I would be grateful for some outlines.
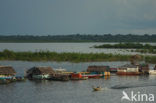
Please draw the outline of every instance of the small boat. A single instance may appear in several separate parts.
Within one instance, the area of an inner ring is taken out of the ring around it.
[[[22,76],[17,76],[15,77],[16,81],[25,81],[26,79]]]
[[[102,91],[103,89],[103,88],[99,86],[97,87],[93,87],[93,90],[96,91]]]

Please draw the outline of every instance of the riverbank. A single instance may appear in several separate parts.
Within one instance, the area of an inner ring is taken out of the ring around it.
[[[107,61],[129,61],[131,57],[131,55],[112,54],[98,53],[64,53],[66,52],[62,53],[61,53],[46,51],[29,52],[16,52],[8,50],[5,50],[0,52],[0,60],[16,60],[33,61],[59,61],[57,62],[61,61],[78,62],[90,62]],[[156,56],[143,56],[142,54],[141,58],[142,56],[141,60],[146,62],[149,63],[156,63]]]
[[[101,49],[105,48],[114,49],[132,49],[127,51],[134,52],[145,53],[143,54],[147,53],[152,54],[156,54],[156,46],[154,45],[149,44],[145,43],[147,44],[135,43],[119,43],[117,44],[107,44],[97,45],[93,46],[93,48],[97,48]]]

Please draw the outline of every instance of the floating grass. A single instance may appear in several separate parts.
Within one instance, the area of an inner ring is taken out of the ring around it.
[[[131,55],[112,54],[110,53],[111,54],[99,53],[64,53],[66,52],[62,53],[61,53],[46,51],[27,52],[16,52],[8,50],[5,50],[0,52],[0,60],[16,60],[33,61],[61,61],[78,62],[87,62],[110,61],[129,61],[131,57]],[[156,63],[156,56],[149,56],[143,57],[142,55],[142,58],[145,58],[145,61],[151,63]]]

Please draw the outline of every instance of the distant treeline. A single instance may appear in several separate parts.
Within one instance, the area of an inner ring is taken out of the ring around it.
[[[100,35],[91,35],[91,34],[89,35],[73,34],[71,35],[55,35],[41,36],[25,35],[21,35],[5,36],[0,36],[0,42],[156,42],[156,34],[150,35],[147,34],[143,35],[132,35],[134,34],[123,35],[119,34],[115,35],[108,34]]]
[[[116,48],[119,49],[117,48],[122,49],[156,49],[156,46],[153,46],[149,44],[133,43],[127,42],[129,43],[125,43],[111,44],[107,44],[97,45],[93,47],[96,48]]]
[[[129,61],[131,59],[131,55],[112,54],[98,53],[59,53],[47,51],[30,52],[16,52],[8,50],[3,50],[5,51],[0,51],[0,60],[16,60],[33,61],[60,61],[77,62],[88,62],[97,61],[95,62],[100,61]],[[145,62],[152,63],[156,63],[156,56],[141,56],[141,60],[144,60]]]

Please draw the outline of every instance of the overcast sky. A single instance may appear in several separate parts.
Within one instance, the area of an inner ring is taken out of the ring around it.
[[[45,35],[52,34],[50,35],[65,34],[74,34],[78,33],[83,34],[101,34],[110,33],[115,34],[119,33],[124,34],[132,33],[137,34],[144,34],[146,33],[151,34],[156,33],[156,0],[0,0],[0,35],[9,34],[14,34]]]

